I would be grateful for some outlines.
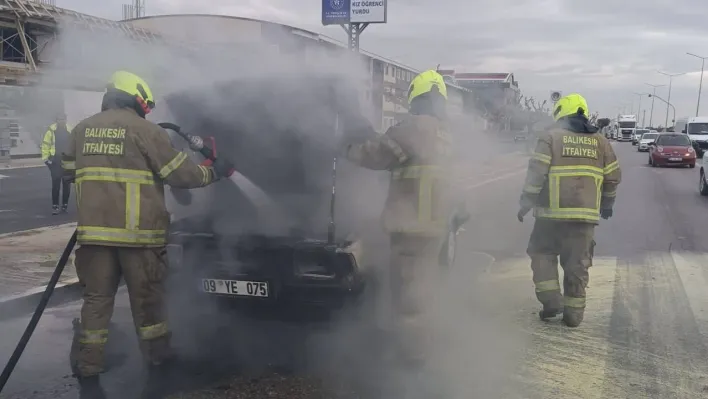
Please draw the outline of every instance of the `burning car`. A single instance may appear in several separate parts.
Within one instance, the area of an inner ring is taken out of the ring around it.
[[[218,156],[228,157],[235,165],[238,173],[232,178],[198,190],[172,190],[172,223],[169,248],[171,267],[179,277],[183,292],[221,299],[256,301],[262,303],[306,303],[338,308],[361,295],[367,283],[367,267],[379,261],[373,256],[362,257],[362,245],[370,252],[385,255],[386,242],[378,220],[386,196],[387,180],[375,172],[361,169],[344,161],[335,161],[340,148],[336,134],[337,118],[330,101],[332,89],[325,83],[313,84],[314,79],[299,87],[277,79],[255,84],[244,82],[221,83],[202,92],[176,93],[165,100],[173,121],[184,130],[212,139]]]

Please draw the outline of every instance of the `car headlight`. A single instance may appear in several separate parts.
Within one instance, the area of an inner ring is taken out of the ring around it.
[[[688,148],[688,153],[690,153],[694,152],[694,149],[692,148]]]
[[[327,263],[329,259],[321,254],[306,252],[295,251],[293,273],[298,277],[303,277],[317,279],[333,279],[336,275]]]
[[[659,152],[663,152],[664,151],[663,147],[658,147],[655,149]]]

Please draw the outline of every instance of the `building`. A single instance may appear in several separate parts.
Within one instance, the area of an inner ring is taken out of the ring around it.
[[[57,44],[59,35],[58,20],[63,24],[61,34],[65,36],[72,30],[90,33],[91,38],[99,42],[104,38],[119,38],[146,48],[168,48],[193,58],[206,49],[218,51],[221,57],[238,56],[242,50],[286,54],[312,62],[326,62],[327,57],[340,57],[344,53],[350,56],[345,44],[320,34],[281,24],[245,18],[211,15],[168,15],[133,18],[122,21],[116,21],[90,16],[52,5],[52,1],[0,0],[0,39],[4,49],[0,54],[0,86],[22,86],[28,101],[8,105],[16,110],[23,127],[31,131],[38,146],[43,128],[28,125],[28,119],[38,126],[49,124],[55,115],[68,108],[63,104],[66,90],[76,90],[101,92],[110,68],[115,68],[116,63],[105,62],[106,71],[93,68],[81,69],[80,63],[71,63],[72,57],[65,51],[92,52],[83,46],[61,46]],[[372,124],[380,131],[384,131],[402,118],[407,112],[407,89],[412,78],[419,72],[413,68],[362,50],[359,54],[361,76],[358,87],[361,103],[369,105]],[[472,91],[459,85],[450,84],[448,90],[451,117],[463,117],[473,111],[474,97]],[[43,111],[41,116],[35,112],[39,107]]]
[[[233,52],[234,46],[254,45],[270,47],[291,55],[298,54],[309,62],[314,62],[325,51],[334,57],[337,52],[347,51],[345,44],[323,35],[286,25],[240,17],[194,14],[192,15],[173,15],[151,16],[127,20],[132,26],[187,43],[199,46],[216,44],[229,47]],[[362,83],[361,97],[362,103],[369,104],[373,110],[372,122],[380,131],[384,131],[398,122],[407,112],[407,92],[410,82],[420,71],[413,68],[362,50],[360,50],[362,69],[367,71]],[[471,96],[471,91],[460,86],[452,84],[449,88],[450,115],[464,115],[464,97]],[[193,29],[183,29],[188,25]]]
[[[509,119],[504,115],[507,115],[506,109],[510,107],[515,107],[518,103],[520,92],[518,82],[515,78],[513,73],[506,72],[500,73],[478,73],[460,72],[453,70],[447,69],[439,71],[445,76],[446,80],[469,90],[474,93],[475,103],[485,115],[503,125],[508,129]]]

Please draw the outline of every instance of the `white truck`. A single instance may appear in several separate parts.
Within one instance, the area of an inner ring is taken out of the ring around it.
[[[688,134],[693,146],[697,153],[697,156],[702,157],[708,148],[708,117],[686,117],[677,119],[674,126],[674,132]]]
[[[618,115],[617,123],[618,127],[617,137],[616,140],[619,141],[631,141],[635,133],[637,126],[637,115]]]

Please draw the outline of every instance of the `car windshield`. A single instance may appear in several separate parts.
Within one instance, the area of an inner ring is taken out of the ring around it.
[[[650,131],[648,130],[638,130],[637,129],[636,134],[641,135],[645,133],[647,133]]]
[[[636,122],[619,122],[619,127],[622,128],[633,128],[636,126]]]
[[[656,141],[656,145],[671,146],[691,146],[690,140],[687,136],[683,135],[661,135]]]
[[[688,126],[687,133],[690,134],[708,134],[708,123],[690,123]]]
[[[655,140],[658,135],[659,134],[653,133],[646,133],[642,135],[641,139],[644,140]]]

